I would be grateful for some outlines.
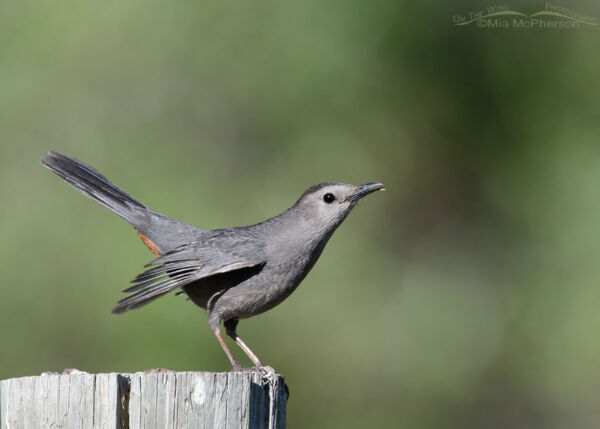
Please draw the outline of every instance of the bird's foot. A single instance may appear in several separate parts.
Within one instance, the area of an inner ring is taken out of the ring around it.
[[[268,386],[271,391],[271,395],[273,395],[273,390],[275,387],[277,379],[277,374],[274,368],[270,366],[263,365],[251,367],[243,367],[236,362],[232,369],[232,372],[255,372],[260,374],[264,385]],[[283,386],[284,390],[285,388],[286,399],[289,398],[289,390],[288,386],[284,381]]]
[[[262,365],[264,366],[257,367],[257,370],[265,377],[269,379],[274,379],[276,374],[276,371],[270,366]]]

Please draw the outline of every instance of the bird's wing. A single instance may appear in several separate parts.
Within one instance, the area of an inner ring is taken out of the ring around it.
[[[139,275],[131,282],[135,284],[123,291],[132,294],[119,301],[117,306],[113,309],[113,313],[121,313],[141,306],[171,291],[198,280],[209,276],[264,264],[266,260],[264,253],[264,244],[243,230],[231,229],[213,231],[201,239],[179,247],[154,260],[145,266],[149,269]]]

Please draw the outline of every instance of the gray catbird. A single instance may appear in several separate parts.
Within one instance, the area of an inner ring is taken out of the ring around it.
[[[149,269],[139,275],[132,281],[134,285],[123,291],[132,293],[120,301],[112,312],[119,313],[142,306],[171,291],[181,289],[196,304],[208,311],[210,328],[236,370],[241,368],[224,341],[219,329],[222,320],[227,333],[242,349],[258,368],[264,365],[236,333],[238,321],[269,310],[287,298],[296,288],[316,262],[331,235],[361,198],[384,187],[382,183],[369,183],[358,186],[333,182],[321,183],[308,188],[293,206],[277,216],[255,225],[211,230],[202,230],[174,220],[150,209],[121,190],[91,166],[55,152],[51,152],[41,160],[44,165],[78,190],[110,210],[132,225],[143,242],[157,258],[147,265]]]

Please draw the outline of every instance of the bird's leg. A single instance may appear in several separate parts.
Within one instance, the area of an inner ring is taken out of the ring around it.
[[[223,323],[226,329],[226,333],[232,338],[252,361],[256,367],[260,368],[264,366],[257,357],[252,351],[237,334],[236,329],[239,319],[228,319]]]
[[[236,361],[228,347],[225,342],[221,334],[219,329],[217,327],[217,329],[213,331],[213,333],[219,342],[224,351],[228,357],[234,370],[238,371],[242,368],[240,364]]]

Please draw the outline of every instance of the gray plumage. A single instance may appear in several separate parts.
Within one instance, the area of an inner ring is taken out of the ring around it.
[[[220,326],[223,321],[227,332],[240,346],[257,366],[263,365],[235,332],[238,321],[271,309],[290,295],[314,265],[331,235],[346,217],[360,198],[383,187],[382,183],[370,183],[358,186],[335,182],[322,183],[308,188],[293,206],[279,215],[254,225],[213,230],[202,230],[174,220],[152,210],[121,190],[95,169],[87,164],[54,152],[42,158],[43,164],[85,195],[96,201],[130,223],[157,258],[148,264],[147,269],[132,281],[133,285],[123,292],[131,293],[119,302],[112,312],[119,313],[142,306],[174,290],[181,290],[197,305],[208,311],[210,329],[223,347],[235,369],[240,369],[220,335]]]

